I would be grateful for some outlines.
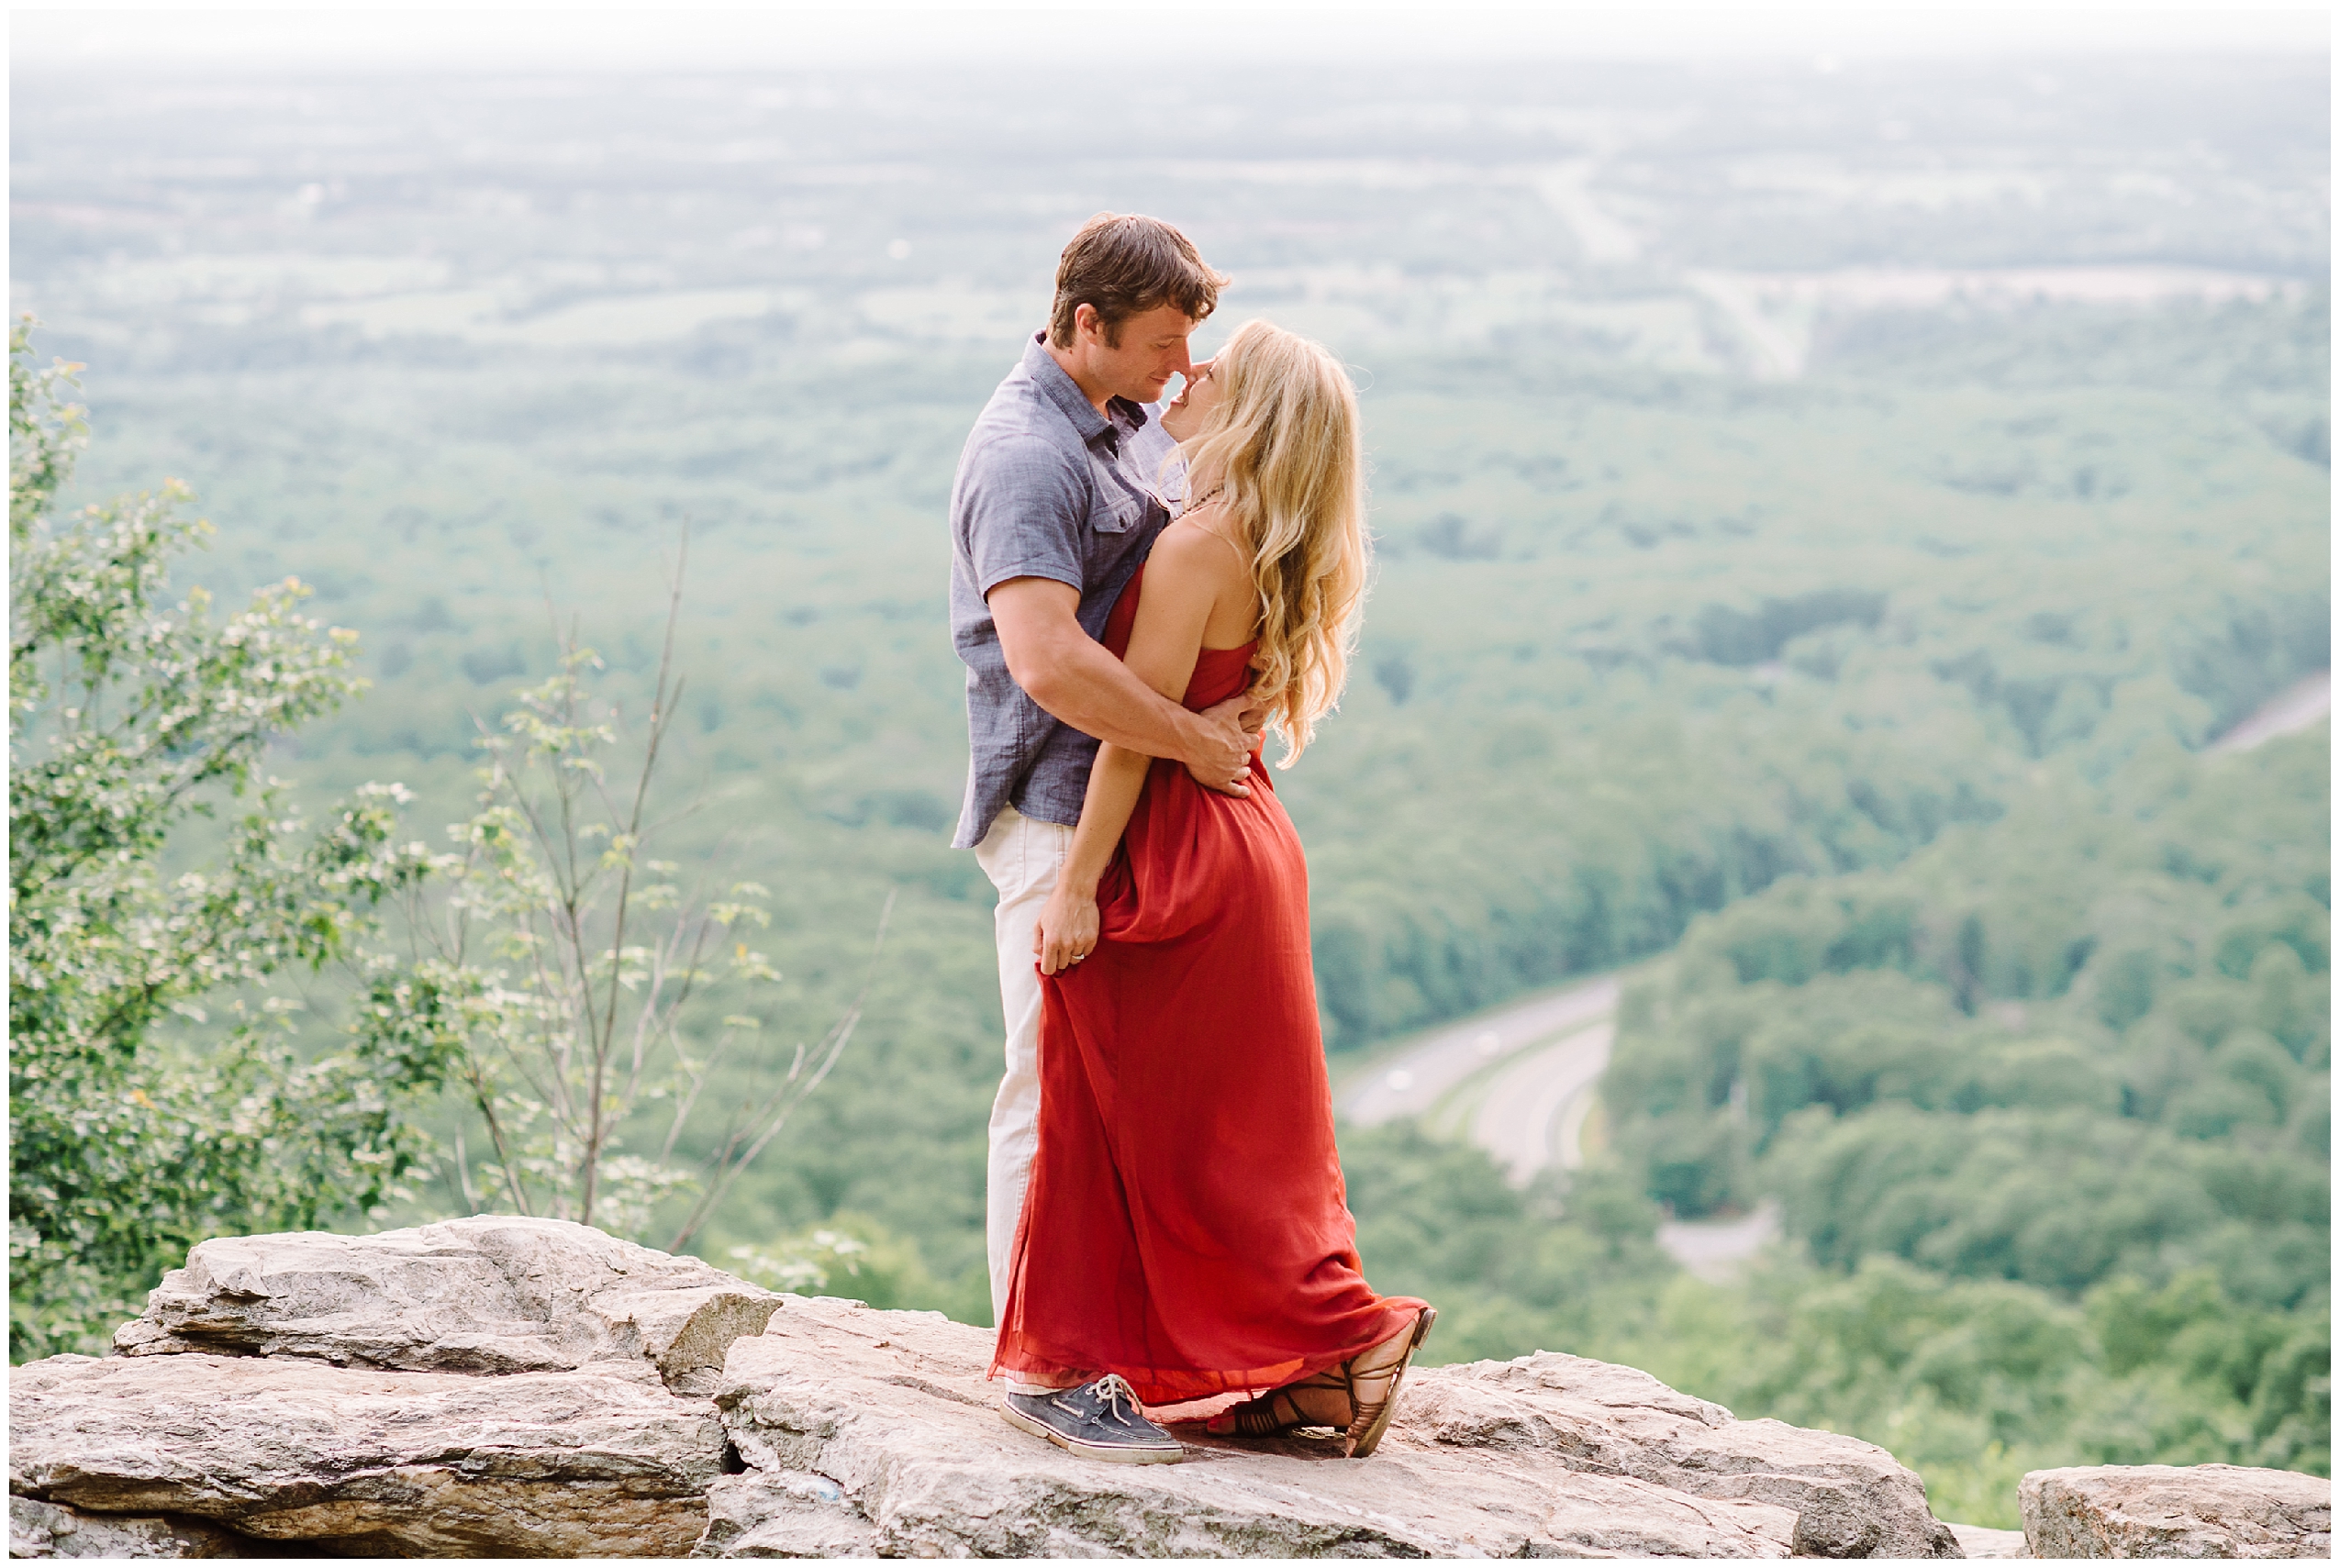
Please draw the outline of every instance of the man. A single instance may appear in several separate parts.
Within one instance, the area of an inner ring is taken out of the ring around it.
[[[1051,318],[979,416],[960,460],[951,504],[953,546],[951,610],[954,645],[966,666],[972,767],[954,847],[974,849],[998,893],[996,936],[1007,1031],[1006,1072],[990,1118],[986,1236],[996,1322],[1004,1311],[1011,1251],[1033,1155],[1040,1093],[1038,1042],[1042,1001],[1031,936],[1068,850],[1099,740],[1184,762],[1204,784],[1240,796],[1260,717],[1240,697],[1197,715],[1159,695],[1098,642],[1113,606],[1168,519],[1162,489],[1179,481],[1154,406],[1174,375],[1193,377],[1187,337],[1214,310],[1224,279],[1173,226],[1146,217],[1098,214],[1062,251]],[[1177,1457],[1177,1444],[1142,1418],[1118,1377],[1079,1390],[1009,1389],[1008,1418],[1086,1456],[1146,1462]]]

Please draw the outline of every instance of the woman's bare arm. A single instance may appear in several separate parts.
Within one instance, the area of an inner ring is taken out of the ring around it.
[[[1054,974],[1087,954],[1098,938],[1100,923],[1096,899],[1097,886],[1134,808],[1153,760],[1143,754],[1107,743],[1101,744],[1090,775],[1081,816],[1067,859],[1035,929],[1034,948],[1042,974]]]

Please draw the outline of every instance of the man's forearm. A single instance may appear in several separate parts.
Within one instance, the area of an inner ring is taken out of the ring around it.
[[[1029,695],[1049,715],[1086,734],[1145,755],[1188,761],[1197,751],[1198,727],[1193,714],[1153,690],[1101,645],[1084,637],[1060,645],[1043,668],[1019,679]]]

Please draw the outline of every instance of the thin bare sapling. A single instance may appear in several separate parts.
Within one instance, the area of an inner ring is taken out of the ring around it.
[[[451,829],[456,848],[440,860],[435,887],[418,887],[406,923],[417,948],[408,983],[432,989],[427,1006],[399,999],[461,1041],[454,1074],[485,1149],[475,1151],[459,1130],[449,1171],[469,1212],[496,1207],[574,1220],[679,1251],[697,1234],[736,1182],[835,1068],[857,1030],[882,951],[894,896],[888,892],[860,992],[820,1037],[783,1052],[760,1049],[782,976],[751,939],[771,923],[765,886],[724,879],[729,849],[719,847],[686,879],[676,862],[653,857],[652,845],[676,819],[653,816],[654,791],[685,684],[674,653],[682,610],[682,561],[671,573],[664,634],[636,760],[611,778],[628,728],[624,706],[596,693],[603,662],[555,617],[556,673],[524,692],[498,727],[481,723],[480,810]],[[749,1055],[749,1089],[708,1094],[718,1073]],[[691,1198],[674,1229],[653,1237],[653,1218]]]

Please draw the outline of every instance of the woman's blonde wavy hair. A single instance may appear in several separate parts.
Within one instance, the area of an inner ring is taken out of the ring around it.
[[[1289,767],[1313,737],[1317,721],[1338,704],[1356,639],[1370,564],[1359,412],[1354,388],[1341,364],[1320,344],[1256,319],[1239,328],[1211,364],[1221,395],[1197,431],[1181,445],[1192,494],[1207,486],[1223,502],[1249,554],[1262,608],[1252,689],[1287,744],[1279,766]]]

